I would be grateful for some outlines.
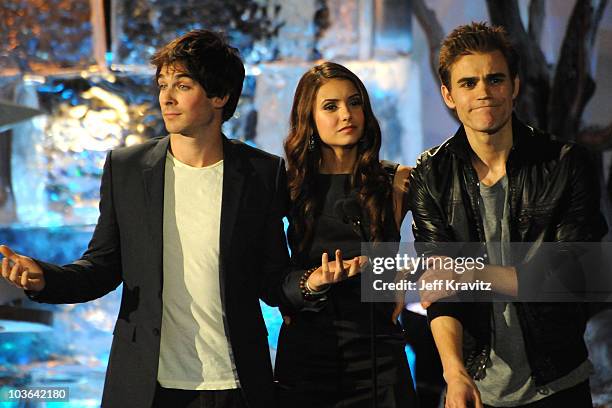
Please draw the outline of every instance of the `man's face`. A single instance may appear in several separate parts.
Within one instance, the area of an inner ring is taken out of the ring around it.
[[[450,72],[451,90],[442,84],[441,91],[446,105],[450,108],[456,110],[458,116],[468,133],[477,132],[492,134],[499,132],[506,125],[511,126],[511,119],[514,98],[518,95],[519,83],[518,76],[513,82],[511,78],[506,60],[502,53],[498,50],[486,53],[479,53],[461,56],[451,65]]]
[[[182,65],[176,64],[171,66],[163,66],[158,76],[159,102],[167,131],[172,134],[180,134],[184,136],[192,136],[203,131],[208,128],[216,121],[220,121],[223,107],[227,101],[227,96],[223,98],[216,97],[208,98],[205,90],[195,79],[191,78]]]

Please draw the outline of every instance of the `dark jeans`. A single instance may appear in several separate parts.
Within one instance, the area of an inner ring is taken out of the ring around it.
[[[218,390],[206,390],[202,391],[194,390],[185,390],[164,388],[157,384],[155,395],[152,408],[248,408],[245,402],[240,389]]]
[[[555,393],[552,395],[541,400],[514,408],[559,408],[563,407],[580,408],[593,408],[589,384],[588,380],[568,389]],[[485,408],[495,408],[488,405],[484,405]]]

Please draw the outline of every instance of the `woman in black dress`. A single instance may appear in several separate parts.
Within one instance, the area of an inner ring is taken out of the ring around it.
[[[370,303],[361,303],[360,278],[361,233],[345,220],[339,202],[353,202],[359,214],[367,240],[378,242],[400,241],[399,228],[406,212],[403,201],[411,168],[379,162],[381,138],[380,128],[372,110],[366,89],[358,77],[342,65],[326,62],[311,69],[302,76],[295,93],[290,121],[290,131],[285,143],[291,204],[288,235],[294,269],[285,282],[285,293],[293,294],[291,307],[282,307],[283,320],[276,357],[275,376],[278,383],[280,408],[317,407],[371,407],[373,391],[372,364],[370,349]],[[381,408],[416,407],[416,400],[405,352],[402,332],[395,318],[401,309],[390,303],[376,303],[374,311],[376,330],[377,406]]]

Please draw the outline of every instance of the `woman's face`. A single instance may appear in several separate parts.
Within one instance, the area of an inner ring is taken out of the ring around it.
[[[363,135],[364,121],[363,102],[359,92],[355,86],[350,80],[340,79],[331,79],[320,87],[316,95],[313,110],[314,119],[318,134],[324,144],[332,148],[349,148],[355,146]]]

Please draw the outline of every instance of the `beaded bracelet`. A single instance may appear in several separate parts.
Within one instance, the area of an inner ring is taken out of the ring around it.
[[[329,286],[323,290],[319,291],[313,291],[309,286],[307,282],[310,276],[314,271],[319,268],[315,267],[304,272],[300,279],[299,284],[300,290],[302,295],[305,300],[316,300],[321,298],[329,289]]]

